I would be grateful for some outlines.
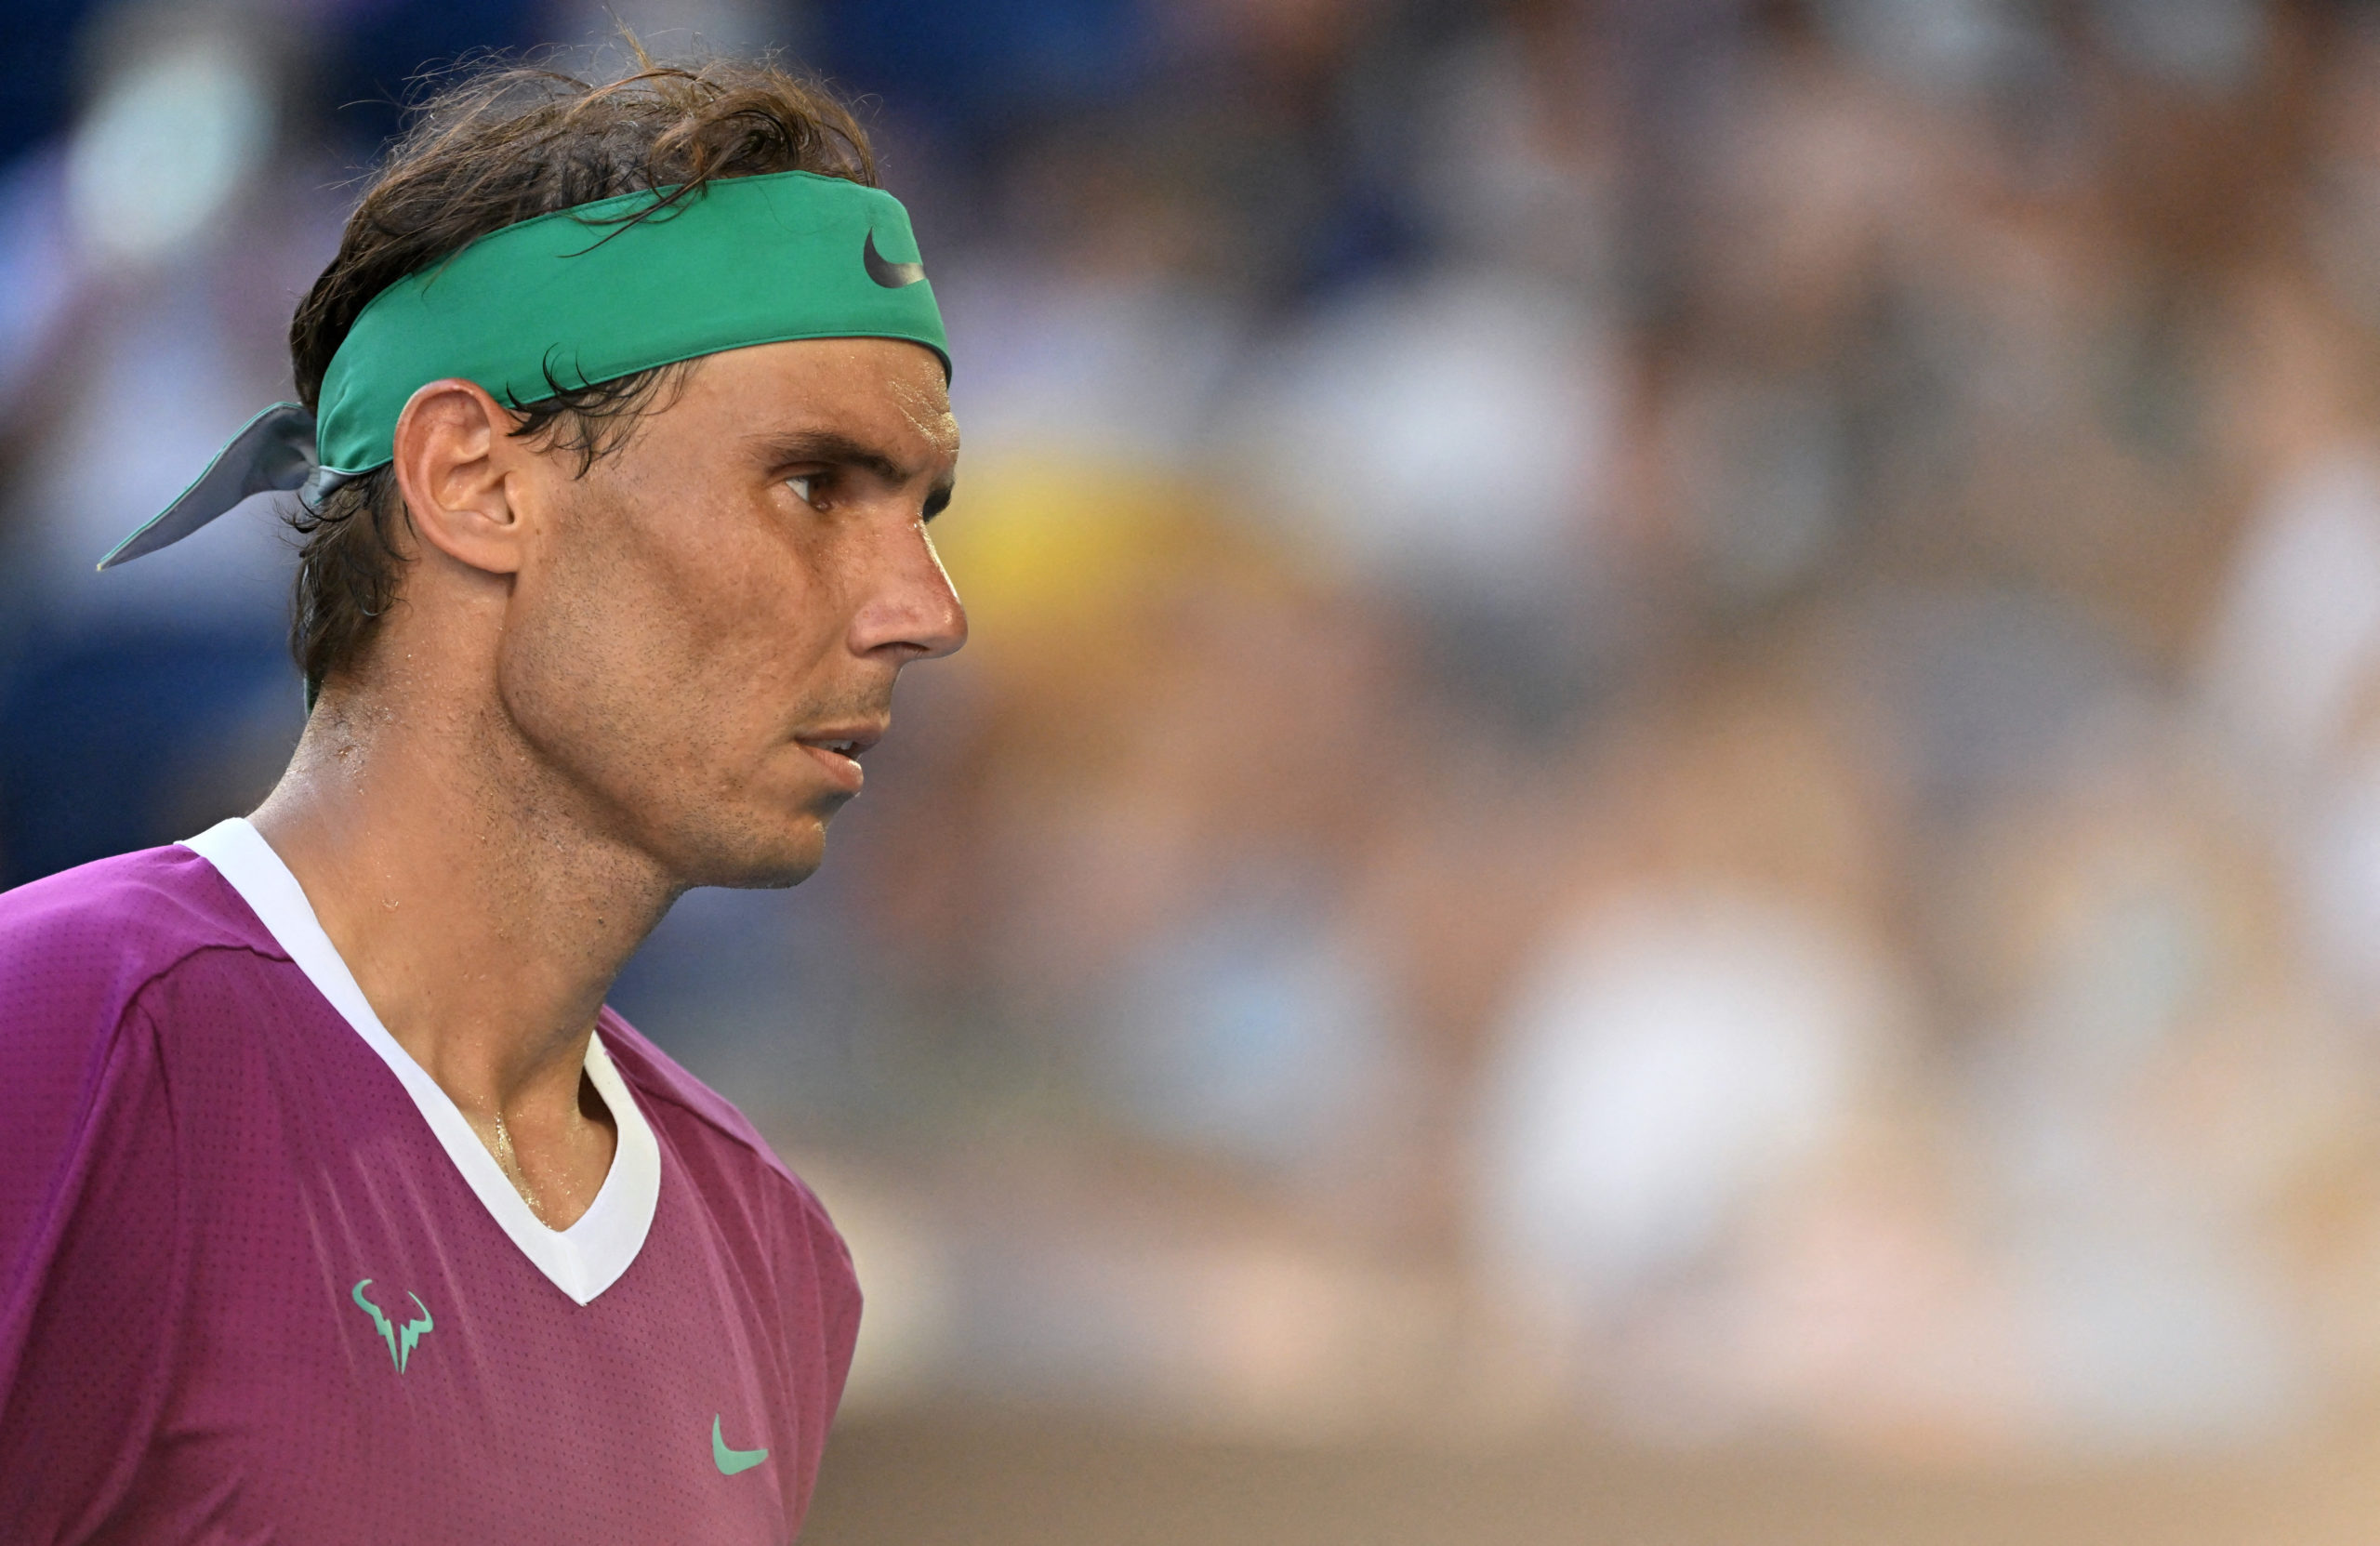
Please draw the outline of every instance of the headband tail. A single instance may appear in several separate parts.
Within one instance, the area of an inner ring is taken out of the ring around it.
[[[315,416],[295,403],[279,403],[257,415],[226,444],[199,477],[172,504],[121,542],[97,566],[104,570],[162,548],[193,533],[255,494],[305,488],[317,497],[324,490],[316,448]]]

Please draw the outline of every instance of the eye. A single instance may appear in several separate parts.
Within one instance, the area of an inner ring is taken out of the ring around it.
[[[787,483],[803,503],[815,506],[814,496],[816,486],[820,481],[817,475],[804,474],[786,479]]]

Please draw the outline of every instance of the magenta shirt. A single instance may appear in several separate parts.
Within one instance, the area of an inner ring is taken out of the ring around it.
[[[734,1109],[606,1010],[598,1035],[658,1181],[612,1199],[602,1271],[575,1281],[524,1250],[382,1049],[332,1001],[284,919],[269,926],[208,859],[178,845],[94,864],[0,895],[0,1539],[9,1542],[787,1542],[797,1535],[852,1354],[861,1301],[846,1250],[819,1204]]]

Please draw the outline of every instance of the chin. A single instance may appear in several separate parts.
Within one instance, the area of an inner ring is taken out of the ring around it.
[[[826,821],[816,817],[807,817],[789,825],[756,827],[741,835],[743,840],[722,847],[710,865],[704,866],[711,874],[695,883],[739,889],[787,889],[800,884],[816,872],[826,856]]]
[[[741,889],[787,889],[799,885],[812,877],[823,864],[824,851],[817,851],[800,856],[788,856],[753,867],[740,878],[724,883]]]
[[[849,799],[830,790],[750,788],[719,791],[713,799],[666,803],[657,798],[645,802],[641,847],[681,888],[786,889],[808,879],[825,861],[828,825]]]

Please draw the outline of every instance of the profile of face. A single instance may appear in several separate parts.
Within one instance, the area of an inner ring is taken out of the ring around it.
[[[866,338],[785,341],[700,358],[613,452],[585,469],[568,450],[463,432],[456,445],[489,451],[486,463],[419,461],[430,483],[447,477],[472,509],[501,511],[505,532],[481,531],[486,521],[431,522],[427,541],[496,587],[466,588],[494,656],[493,697],[536,772],[581,821],[651,858],[675,885],[781,886],[798,883],[820,865],[829,818],[862,788],[862,755],[888,731],[895,680],[904,665],[953,652],[965,641],[966,616],[926,529],[950,495],[959,443],[939,360],[914,343]],[[416,399],[432,443],[443,418],[469,419],[471,404],[450,391],[443,406]]]

